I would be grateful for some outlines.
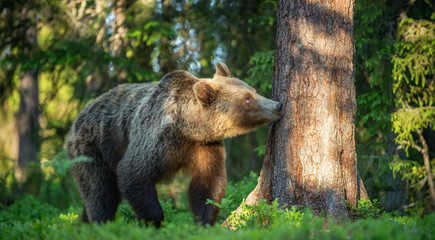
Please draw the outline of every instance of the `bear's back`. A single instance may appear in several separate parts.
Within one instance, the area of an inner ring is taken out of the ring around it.
[[[136,110],[139,105],[150,97],[157,87],[158,82],[134,84],[123,84],[118,86],[103,94],[88,104],[78,115],[72,126],[71,131],[67,140],[67,148],[69,157],[72,158],[82,155],[89,155],[99,153],[106,155],[112,155],[111,159],[115,165],[122,157],[128,142],[131,121]],[[84,149],[90,152],[83,152]],[[103,159],[107,159],[104,155]]]

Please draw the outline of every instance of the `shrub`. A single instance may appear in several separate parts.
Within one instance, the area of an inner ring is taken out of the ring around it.
[[[346,205],[350,211],[350,216],[352,219],[365,218],[371,217],[375,218],[379,217],[382,213],[382,207],[380,202],[376,199],[372,201],[364,199],[358,200],[358,204],[359,205],[355,206],[351,204],[347,201],[345,201]]]
[[[247,228],[251,229],[256,228],[264,228],[262,227],[272,228],[276,227],[282,224],[299,224],[302,220],[304,214],[300,211],[295,208],[290,209],[281,209],[277,199],[270,204],[267,204],[266,200],[260,200],[257,205],[246,205],[244,201],[242,203],[238,211],[235,211],[228,217],[227,222],[229,228],[234,229],[240,229]]]

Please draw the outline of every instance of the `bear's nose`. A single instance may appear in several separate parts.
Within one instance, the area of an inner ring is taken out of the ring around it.
[[[282,103],[278,102],[277,106],[276,107],[276,111],[280,111],[281,107],[282,107]]]

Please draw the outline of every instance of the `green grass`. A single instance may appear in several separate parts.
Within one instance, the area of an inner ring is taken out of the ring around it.
[[[120,204],[115,221],[102,224],[86,224],[79,222],[81,209],[70,202],[62,202],[56,201],[56,195],[68,199],[68,193],[61,186],[61,180],[45,181],[42,185],[50,186],[45,191],[41,191],[38,197],[27,195],[8,206],[0,205],[0,240],[17,239],[154,239],[197,239],[201,240],[208,239],[383,239],[435,239],[435,213],[423,216],[398,216],[382,213],[377,206],[376,201],[371,202],[367,201],[359,203],[360,207],[356,208],[349,205],[354,220],[345,221],[338,225],[331,220],[313,216],[309,210],[301,210],[297,209],[283,210],[279,208],[276,200],[269,205],[262,201],[256,206],[241,205],[241,211],[236,214],[231,214],[255,186],[258,178],[257,174],[252,174],[239,182],[230,182],[228,187],[226,196],[219,205],[221,209],[217,224],[213,226],[203,226],[194,222],[193,217],[187,207],[187,199],[185,194],[177,194],[178,199],[171,198],[167,193],[172,191],[170,186],[159,186],[165,218],[162,226],[159,230],[138,221],[131,207],[125,203]],[[189,182],[181,176],[175,185],[184,190]],[[228,225],[237,230],[231,230],[221,225],[223,221],[228,218]]]
[[[219,224],[206,227],[194,223],[192,216],[186,209],[174,209],[170,201],[162,202],[166,220],[161,228],[148,227],[137,221],[129,205],[123,203],[120,207],[115,221],[102,224],[84,224],[79,221],[80,209],[70,208],[66,210],[60,210],[53,206],[44,202],[33,196],[28,195],[0,212],[0,239],[138,239],[255,239],[391,239],[435,239],[435,214],[431,214],[421,217],[394,217],[388,214],[383,214],[378,219],[371,218],[361,219],[354,221],[346,221],[339,225],[330,220],[326,224],[324,219],[314,216],[308,211],[301,211],[293,210],[285,211],[276,208],[276,204],[269,205],[262,203],[256,207],[244,207],[245,214],[232,219],[239,223],[240,230],[229,230]]]

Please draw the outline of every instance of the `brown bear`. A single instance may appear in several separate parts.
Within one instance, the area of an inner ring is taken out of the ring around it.
[[[233,77],[225,64],[217,63],[215,77],[202,79],[184,71],[177,71],[167,74],[158,82],[121,85],[98,97],[80,112],[73,124],[66,145],[68,158],[72,159],[81,156],[88,156],[92,161],[73,163],[70,170],[84,201],[83,222],[102,222],[113,219],[122,196],[129,202],[140,220],[150,222],[159,227],[163,219],[163,212],[158,200],[155,184],[161,180],[169,178],[180,169],[184,169],[191,175],[191,182],[188,191],[190,205],[196,220],[206,224],[213,224],[217,217],[219,208],[206,202],[207,198],[219,203],[225,193],[226,185],[225,154],[223,139],[249,132],[264,123],[274,121],[280,118],[281,103],[270,100],[257,94],[255,89],[239,79]]]

